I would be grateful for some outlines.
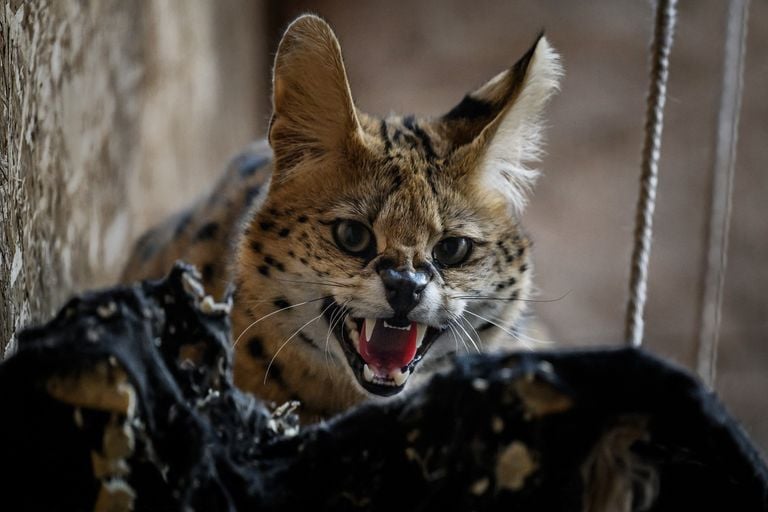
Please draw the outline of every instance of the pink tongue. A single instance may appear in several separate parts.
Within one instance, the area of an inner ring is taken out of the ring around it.
[[[384,327],[384,320],[378,320],[372,332],[370,340],[366,339],[365,319],[361,331],[359,353],[373,371],[387,377],[391,371],[402,368],[412,361],[417,351],[416,342],[417,331],[416,322],[412,322],[409,330]]]

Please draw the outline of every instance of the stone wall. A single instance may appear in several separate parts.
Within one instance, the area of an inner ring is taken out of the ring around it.
[[[263,133],[266,81],[262,78],[267,68],[260,4],[231,1],[209,2],[150,0],[144,2],[52,0],[30,2],[12,1],[0,5],[0,95],[3,121],[0,125],[0,357],[4,353],[16,328],[49,317],[71,293],[115,280],[132,239],[155,218],[182,204],[201,190],[237,149]]]

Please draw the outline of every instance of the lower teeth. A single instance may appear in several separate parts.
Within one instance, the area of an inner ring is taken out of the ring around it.
[[[363,377],[366,382],[388,385],[392,385],[393,381],[396,386],[400,386],[404,384],[412,372],[406,369],[405,372],[398,369],[391,372],[388,377],[383,377],[376,375],[370,367],[366,364],[363,365]]]
[[[365,364],[363,368],[363,375],[364,379],[368,382],[372,382],[374,378],[374,374],[373,372],[367,364]]]
[[[401,370],[396,370],[389,375],[395,382],[399,386],[405,383],[410,374],[410,370],[406,370],[406,372],[402,372]]]

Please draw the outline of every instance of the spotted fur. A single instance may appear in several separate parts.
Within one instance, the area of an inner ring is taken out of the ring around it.
[[[538,158],[541,111],[556,87],[561,71],[557,56],[542,36],[516,64],[470,94],[444,116],[425,119],[412,116],[376,118],[357,111],[352,100],[338,43],[328,24],[314,16],[302,16],[289,27],[279,46],[274,67],[273,113],[268,143],[257,144],[233,162],[210,195],[141,237],[125,273],[126,280],[161,276],[177,258],[198,265],[208,287],[219,296],[231,282],[236,288],[233,323],[237,383],[269,401],[301,400],[306,415],[328,416],[370,397],[356,381],[330,325],[343,320],[328,315],[328,298],[355,318],[392,316],[377,269],[384,263],[405,269],[421,269],[431,277],[420,301],[407,319],[447,329],[438,339],[411,380],[424,380],[451,354],[478,346],[486,350],[515,346],[514,335],[531,292],[530,243],[518,220],[537,173],[527,166]],[[338,219],[353,219],[367,225],[375,237],[375,253],[369,258],[352,257],[336,245],[331,228]],[[459,267],[439,267],[432,254],[436,243],[449,236],[470,237],[474,242],[470,257]]]

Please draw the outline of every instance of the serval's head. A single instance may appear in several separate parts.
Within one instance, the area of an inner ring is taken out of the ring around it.
[[[399,117],[376,118],[357,111],[352,98],[338,41],[329,26],[320,18],[308,15],[293,21],[281,41],[274,64],[274,110],[268,136],[276,161],[268,198],[252,222],[241,251],[238,275],[268,300],[251,317],[272,314],[286,340],[300,332],[302,341],[295,341],[294,350],[317,351],[319,365],[331,359],[335,373],[375,395],[391,395],[401,391],[422,362],[454,350],[461,343],[476,344],[477,331],[493,325],[514,326],[530,287],[529,243],[518,222],[538,173],[528,165],[539,157],[542,108],[558,86],[561,69],[557,54],[541,35],[517,63],[472,92],[446,114],[436,118]]]

